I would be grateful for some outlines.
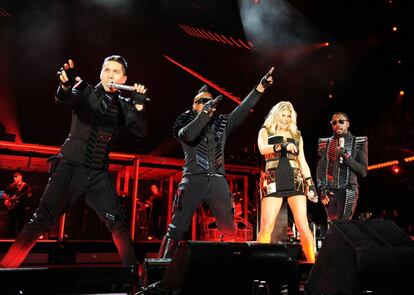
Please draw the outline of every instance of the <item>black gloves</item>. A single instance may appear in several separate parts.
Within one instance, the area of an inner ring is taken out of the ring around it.
[[[264,75],[260,81],[260,83],[265,89],[272,85],[273,81],[271,80],[269,81],[268,79],[270,78],[273,71],[273,67],[265,76]]]
[[[202,111],[207,113],[211,112],[213,108],[214,108],[218,105],[222,98],[222,95],[218,95],[216,98],[211,100],[204,105]]]
[[[146,101],[146,94],[138,93],[137,91],[133,91],[131,94],[131,98],[134,105],[137,104],[144,105],[144,104]]]
[[[67,87],[72,87],[77,83],[76,78],[78,76],[75,68],[70,68],[66,70],[62,67],[57,73],[58,76],[61,75],[61,74],[63,70],[65,71],[68,78],[68,79],[69,80],[64,83],[61,84]]]

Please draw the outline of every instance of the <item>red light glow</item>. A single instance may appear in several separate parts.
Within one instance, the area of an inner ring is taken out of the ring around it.
[[[392,170],[394,174],[398,174],[400,171],[400,170],[399,166],[394,166],[393,165]]]
[[[236,40],[231,36],[226,36],[222,34],[220,34],[203,29],[198,28],[191,26],[179,24],[179,27],[189,36],[207,40],[228,45],[233,46],[240,48],[251,49],[254,45],[249,41],[248,40],[244,41],[240,39]]]
[[[204,77],[191,69],[183,65],[166,55],[164,55],[165,58],[174,64],[186,71],[206,84],[210,86],[225,96],[236,102],[238,104],[240,104],[241,100],[239,97],[233,95],[213,82]]]

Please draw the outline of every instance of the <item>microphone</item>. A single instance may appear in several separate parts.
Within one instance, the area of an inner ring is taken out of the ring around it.
[[[135,87],[133,86],[125,85],[111,82],[106,85],[110,88],[114,88],[120,90],[128,91],[132,92],[135,91]],[[146,97],[145,99],[146,101],[150,101],[152,100],[148,97]]]
[[[216,107],[222,99],[222,95],[218,95],[212,102],[212,107]]]
[[[344,137],[340,137],[338,143],[339,143],[339,147],[341,148],[345,148],[344,147],[345,142]],[[343,163],[343,157],[340,157],[339,160],[342,165]]]

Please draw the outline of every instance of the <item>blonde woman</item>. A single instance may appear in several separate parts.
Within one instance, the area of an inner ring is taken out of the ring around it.
[[[271,243],[271,234],[275,225],[275,221],[281,207],[284,198],[286,198],[293,215],[295,224],[299,232],[302,248],[308,262],[313,263],[315,259],[313,235],[309,227],[307,216],[307,198],[316,203],[318,200],[317,195],[309,167],[306,161],[303,148],[303,140],[300,132],[297,127],[297,114],[292,104],[288,101],[279,101],[271,110],[266,118],[264,123],[258,134],[258,147],[265,160],[265,170],[262,174],[260,187],[261,191],[261,217],[260,230],[257,240],[261,243]]]

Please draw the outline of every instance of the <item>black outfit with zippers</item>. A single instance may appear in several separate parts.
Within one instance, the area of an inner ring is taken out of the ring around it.
[[[123,125],[136,135],[142,137],[146,135],[147,127],[145,111],[137,111],[133,105],[139,100],[142,105],[146,97],[133,91],[132,99],[123,98],[118,93],[107,93],[99,83],[95,88],[82,80],[70,90],[65,91],[59,86],[55,99],[58,104],[64,104],[72,106],[72,118],[69,136],[61,147],[59,154],[51,160],[50,177],[38,207],[30,220],[25,226],[10,249],[1,262],[6,267],[18,267],[35,244],[38,236],[55,224],[61,215],[67,211],[79,198],[84,197],[86,202],[97,214],[111,232],[120,256],[121,262],[125,265],[136,265],[137,261],[130,235],[128,224],[108,170],[109,162],[109,154],[113,142],[118,135],[119,127]]]
[[[333,221],[341,219],[351,220],[355,212],[359,193],[358,177],[362,178],[367,175],[368,161],[368,138],[364,136],[354,136],[349,132],[343,136],[344,140],[343,157],[338,150],[340,136],[334,135],[328,138],[319,138],[318,143],[318,153],[320,157],[317,168],[317,183],[322,199],[324,194],[329,196],[330,200],[328,204],[324,206],[328,217],[328,221]]]
[[[209,206],[216,219],[217,225],[223,236],[223,240],[231,240],[235,238],[235,227],[232,214],[233,202],[228,183],[225,177],[224,158],[225,143],[230,133],[244,121],[261,96],[261,93],[255,89],[229,114],[215,114],[211,117],[205,112],[198,113],[193,110],[188,110],[177,118],[173,128],[173,134],[179,141],[183,149],[185,162],[183,168],[183,176],[175,196],[172,221],[163,240],[158,256],[164,258],[172,256],[173,249],[177,242],[183,239],[184,234],[189,228],[194,213],[199,205],[203,201]]]

